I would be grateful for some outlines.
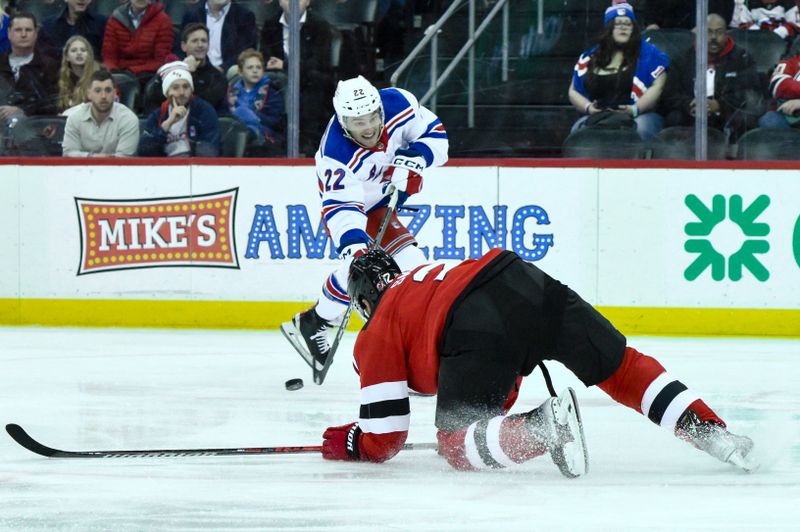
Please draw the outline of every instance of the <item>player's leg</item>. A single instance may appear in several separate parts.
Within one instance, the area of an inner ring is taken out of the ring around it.
[[[699,395],[669,373],[655,358],[645,355],[626,345],[626,339],[609,321],[571,290],[567,289],[555,359],[561,362],[588,386],[596,385],[618,402],[646,416],[653,422],[686,440],[720,460],[734,462],[743,458],[751,451],[752,443],[748,438],[734,435],[727,431],[725,422],[707,405]]]
[[[497,310],[517,302],[498,301],[503,291],[496,291],[491,281],[471,293],[459,304],[444,335],[440,361],[436,422],[439,451],[453,467],[463,470],[506,467],[524,462],[549,451],[554,460],[566,476],[577,476],[585,472],[585,446],[574,396],[570,390],[558,398],[549,398],[538,408],[524,414],[504,415],[511,395],[516,396],[519,377],[528,364],[526,352],[513,348],[505,329],[504,312]],[[570,447],[576,447],[583,463],[572,459]]]
[[[349,304],[347,293],[347,280],[352,256],[340,261],[336,270],[328,276],[322,286],[316,303],[310,308],[294,316],[292,320],[281,325],[281,331],[310,366],[322,367],[327,359],[331,348],[328,331],[340,323]],[[402,271],[407,271],[426,262],[424,255],[419,249],[413,236],[393,212],[382,241],[382,247],[395,259]],[[367,234],[374,239],[386,213],[386,207],[370,211],[367,216]]]

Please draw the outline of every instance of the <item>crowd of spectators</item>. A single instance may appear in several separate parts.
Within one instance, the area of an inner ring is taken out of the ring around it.
[[[0,154],[30,154],[29,143],[52,134],[53,129],[32,130],[23,126],[29,117],[81,115],[66,121],[73,156],[96,154],[119,155],[130,152],[128,140],[115,144],[107,138],[121,130],[119,105],[127,105],[139,121],[140,139],[135,154],[151,156],[225,155],[221,117],[240,123],[247,136],[246,156],[272,157],[286,154],[287,67],[290,54],[287,17],[290,0],[125,0],[37,0],[54,6],[42,22],[28,9],[34,0],[0,0]],[[688,33],[696,25],[694,3],[677,0],[608,0],[611,6],[596,15],[603,19],[603,32],[577,59],[569,86],[568,100],[581,115],[571,129],[631,128],[645,141],[653,140],[663,128],[695,124],[695,48],[674,52],[647,41],[652,32],[678,30]],[[800,0],[709,0],[707,98],[708,126],[720,130],[732,144],[752,128],[800,128],[800,38]],[[340,30],[308,0],[300,0],[300,153],[312,156],[332,111],[331,97],[337,80],[361,74],[376,75],[377,54],[365,61],[364,41],[343,39]],[[394,37],[403,27],[399,14],[425,6],[441,11],[441,1],[378,0],[371,44],[402,59],[403,50]],[[740,42],[754,34],[774,34],[785,42],[786,55],[776,66],[758,66],[752,50]],[[93,84],[105,92],[111,83],[117,104],[108,108],[102,94],[92,94]],[[268,16],[257,8],[270,4],[276,7]],[[74,146],[84,137],[92,139],[85,146]],[[360,0],[329,0],[336,5]],[[337,61],[338,49],[346,61]]]
[[[147,156],[221,155],[219,118],[238,120],[247,128],[247,156],[283,156],[286,152],[286,87],[289,55],[288,0],[128,0],[105,0],[101,15],[97,5],[102,0],[39,0],[38,4],[50,4],[49,16],[39,21],[31,0],[0,0],[0,155],[35,153],[36,138],[53,133],[50,127],[37,132],[23,126],[31,117],[80,115],[75,119],[68,118],[63,127],[67,129],[70,156],[129,155],[129,141],[111,143],[108,137],[122,130],[107,124],[120,121],[119,104],[127,104],[142,125],[136,154]],[[349,60],[343,68],[338,65],[335,41],[342,33],[315,11],[310,0],[300,0],[301,56],[300,148],[303,155],[312,156],[332,111],[331,99],[337,78],[370,72],[370,66]],[[108,108],[103,96],[91,92],[96,84],[102,94],[112,84],[116,104]],[[344,39],[343,52],[358,57],[359,41]],[[270,4],[280,7],[257,20],[254,10]],[[405,0],[382,0],[377,4],[384,13]],[[90,123],[97,131],[86,135]],[[90,137],[92,141],[81,146],[82,139]]]
[[[604,13],[604,30],[597,43],[580,56],[575,67],[568,94],[571,105],[582,114],[572,127],[573,132],[583,127],[606,129],[635,129],[643,141],[652,140],[664,127],[694,126],[697,104],[695,89],[696,46],[672,56],[643,39],[640,27],[651,31],[695,28],[694,7],[683,2],[659,1],[639,2],[643,15],[639,21],[631,3],[614,0]],[[727,142],[733,144],[748,131],[757,128],[789,128],[800,124],[800,84],[795,77],[800,71],[800,55],[791,54],[792,45],[800,31],[799,2],[774,0],[736,0],[712,1],[708,18],[706,95],[708,127],[722,131]],[[760,75],[753,55],[741,46],[733,36],[747,41],[753,32],[770,32],[785,40],[786,57],[776,65],[768,65],[766,76]]]

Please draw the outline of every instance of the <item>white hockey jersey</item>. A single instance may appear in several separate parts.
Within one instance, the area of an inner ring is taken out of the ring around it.
[[[448,158],[448,138],[442,123],[435,114],[420,104],[412,94],[402,89],[389,88],[380,90],[384,113],[384,127],[381,138],[375,148],[370,149],[362,147],[347,137],[335,116],[329,122],[315,157],[319,191],[322,202],[322,216],[335,247],[340,249],[342,235],[353,230],[366,231],[367,217],[365,213],[388,204],[388,198],[382,193],[383,183],[390,178],[384,175],[398,149],[414,149],[424,157],[427,167],[444,165]]]

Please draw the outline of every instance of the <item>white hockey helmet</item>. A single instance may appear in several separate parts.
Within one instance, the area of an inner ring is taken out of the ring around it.
[[[367,115],[376,111],[380,112],[381,118],[383,118],[383,109],[379,91],[368,81],[363,76],[359,75],[358,77],[342,81],[339,81],[333,99],[333,105],[339,122],[343,129],[347,130],[344,119],[351,117],[357,117]]]

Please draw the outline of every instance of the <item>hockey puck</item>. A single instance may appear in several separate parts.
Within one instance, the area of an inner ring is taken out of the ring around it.
[[[286,381],[285,384],[285,388],[290,391],[295,391],[303,388],[304,384],[302,379],[298,378],[294,378]]]

